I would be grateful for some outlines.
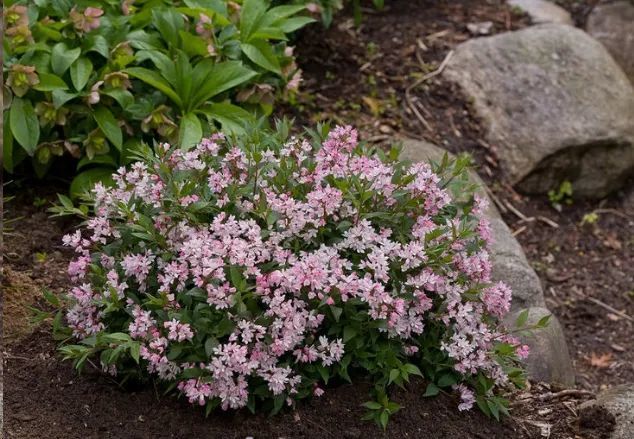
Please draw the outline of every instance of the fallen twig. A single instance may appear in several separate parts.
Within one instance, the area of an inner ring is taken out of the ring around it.
[[[526,230],[527,228],[527,226],[522,226],[516,230],[512,232],[512,236],[514,237],[520,234]]]
[[[611,306],[593,297],[587,296],[586,295],[586,299],[594,303],[615,314],[632,322],[634,322],[634,318],[630,316],[622,311],[618,310]]]
[[[537,216],[536,218],[540,221],[545,223],[550,226],[554,228],[559,228],[559,224],[552,220],[546,217],[542,216]]]
[[[531,221],[529,218],[512,205],[509,201],[505,200],[504,201],[504,202],[507,208],[514,214],[519,218],[524,221]]]
[[[437,69],[431,72],[426,74],[409,86],[406,90],[405,95],[408,106],[412,111],[418,119],[425,127],[429,131],[433,131],[431,126],[418,110],[414,104],[411,94],[412,90],[414,89],[424,82],[435,76],[439,75],[443,71],[450,59],[453,54],[453,50],[450,50],[447,55],[440,65]]]

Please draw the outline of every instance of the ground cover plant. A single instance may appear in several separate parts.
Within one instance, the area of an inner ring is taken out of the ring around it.
[[[95,1],[39,0],[34,2],[10,1],[4,7],[5,28],[3,69],[5,104],[9,109],[4,112],[4,169],[11,172],[29,156],[36,174],[43,176],[58,156],[69,155],[79,160],[77,167],[82,173],[76,178],[72,193],[108,176],[120,165],[129,163],[131,154],[143,143],[154,140],[178,142],[185,146],[194,145],[216,125],[228,132],[241,129],[242,122],[250,118],[252,113],[269,114],[276,96],[293,92],[301,78],[287,40],[289,34],[314,20],[305,14],[303,4],[271,5],[265,1],[183,0]]]
[[[466,174],[469,160],[465,157],[432,165],[399,163],[397,147],[386,153],[359,145],[357,132],[350,127],[309,129],[305,138],[289,136],[289,124],[282,122],[273,134],[257,129],[248,136],[230,137],[217,133],[188,150],[162,143],[130,167],[113,175],[114,187],[97,184],[93,192],[94,215],[86,217],[85,226],[63,239],[78,255],[67,268],[74,283],[54,323],[58,337],[67,337],[60,350],[80,368],[91,360],[122,381],[156,376],[171,390],[178,390],[193,403],[212,409],[263,408],[275,412],[301,398],[321,395],[330,382],[352,381],[361,374],[374,380],[373,400],[366,403],[367,417],[384,426],[399,406],[389,399],[390,385],[401,386],[414,375],[428,379],[425,395],[454,390],[461,394],[460,411],[476,405],[494,418],[508,412],[502,390],[523,385],[524,374],[517,361],[529,353],[500,323],[510,306],[511,292],[503,283],[491,284],[487,245],[493,237],[483,212],[487,200],[475,196]],[[78,213],[64,197],[66,208],[58,213]],[[524,312],[517,324],[522,327],[527,316]]]

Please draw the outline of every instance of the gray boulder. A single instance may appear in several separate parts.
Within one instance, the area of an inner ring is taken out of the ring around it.
[[[532,23],[538,24],[549,23],[557,23],[569,25],[573,25],[573,21],[568,11],[549,1],[541,0],[508,0],[508,4],[518,8],[525,12],[530,16]]]
[[[618,188],[634,170],[634,89],[626,76],[602,45],[581,30],[561,24],[545,24],[489,37],[472,39],[458,46],[444,73],[445,77],[459,84],[465,94],[472,102],[486,129],[488,141],[496,147],[501,165],[515,186],[527,193],[545,193],[567,180],[572,182],[575,196],[599,198]]]
[[[630,439],[634,438],[634,384],[626,384],[613,387],[599,394],[596,399],[582,404],[579,408],[579,413],[582,424],[586,418],[593,416],[596,407],[602,407],[615,417],[615,427],[608,438],[613,439]]]
[[[522,248],[500,216],[493,202],[490,201],[487,215],[491,223],[494,238],[494,242],[491,248],[492,263],[493,267],[492,274],[493,281],[504,281],[513,291],[512,309],[520,309],[532,306],[545,306],[543,291],[539,278],[528,262]],[[409,139],[401,139],[403,146],[401,157],[412,161],[440,161],[446,151],[431,143]],[[476,173],[472,172],[471,176],[473,181],[481,187],[480,195],[488,197],[484,183]]]
[[[634,3],[627,1],[618,1],[616,2],[597,5],[588,16],[586,28],[588,33],[603,44],[634,84]]]
[[[575,382],[575,375],[562,327],[557,319],[549,310],[539,307],[529,308],[527,325],[535,325],[544,316],[551,315],[548,326],[544,328],[531,331],[529,335],[520,335],[522,342],[530,346],[530,355],[525,361],[528,377],[534,380],[551,383],[556,383],[568,387],[573,387]],[[518,310],[512,313],[505,319],[507,326],[512,328],[521,311]]]

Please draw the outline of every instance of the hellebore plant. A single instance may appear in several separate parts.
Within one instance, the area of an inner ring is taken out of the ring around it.
[[[234,139],[215,133],[187,151],[163,142],[130,167],[114,174],[112,188],[97,183],[92,193],[94,216],[86,216],[85,227],[63,238],[77,255],[68,268],[74,284],[66,299],[67,338],[60,350],[80,368],[89,358],[98,358],[104,370],[121,379],[156,377],[194,403],[212,409],[266,408],[275,412],[301,398],[321,395],[330,382],[353,381],[360,376],[374,380],[373,401],[366,403],[369,418],[384,426],[399,406],[388,398],[391,384],[402,386],[413,376],[422,376],[428,383],[424,392],[428,397],[453,388],[460,396],[459,410],[469,409],[476,403],[486,413],[496,417],[508,411],[501,391],[524,383],[524,374],[517,361],[528,354],[527,349],[500,322],[510,308],[511,292],[503,283],[492,283],[488,247],[492,238],[488,222],[483,215],[487,200],[474,195],[467,177],[468,157],[434,163],[399,163],[397,147],[386,153],[362,146],[353,128],[320,126],[303,137],[290,137],[288,124],[282,122],[275,133],[257,132]],[[61,315],[56,320],[56,328],[63,334]],[[70,201],[62,198],[70,212]]]

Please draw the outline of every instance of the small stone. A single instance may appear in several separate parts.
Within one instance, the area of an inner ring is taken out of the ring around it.
[[[541,0],[509,0],[507,4],[518,8],[525,12],[530,16],[532,23],[536,24],[549,23],[557,23],[569,25],[573,25],[572,19],[569,13],[564,9],[549,1]]]
[[[467,24],[467,29],[471,34],[476,36],[483,35],[489,35],[491,32],[493,26],[493,22],[489,21],[484,22],[470,23]]]
[[[392,132],[392,128],[388,125],[384,124],[381,124],[379,127],[379,131],[383,134],[388,134]]]

